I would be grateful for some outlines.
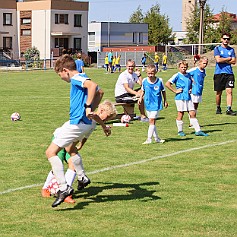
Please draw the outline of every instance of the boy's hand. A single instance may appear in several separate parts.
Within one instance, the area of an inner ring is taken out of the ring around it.
[[[164,107],[167,108],[168,106],[168,102],[165,101],[164,103]]]
[[[182,92],[183,90],[184,89],[180,88],[178,89],[177,89],[175,93],[178,94]]]

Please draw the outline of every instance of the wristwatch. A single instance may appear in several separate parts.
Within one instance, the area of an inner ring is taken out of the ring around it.
[[[87,108],[91,108],[91,104],[89,105],[88,106],[85,102],[84,107]]]

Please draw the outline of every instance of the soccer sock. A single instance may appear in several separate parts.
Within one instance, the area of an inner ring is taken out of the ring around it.
[[[231,110],[231,106],[229,104],[227,107],[227,110]]]
[[[195,132],[199,132],[200,130],[200,126],[197,119],[195,118],[190,118],[190,121],[193,126],[195,130]]]
[[[190,122],[191,127],[192,125],[190,115],[188,112],[188,114]],[[195,110],[195,113],[197,117],[197,110]]]
[[[178,129],[178,133],[179,132],[183,131],[183,121],[181,120],[176,120],[176,124]]]
[[[53,171],[52,173],[52,169],[48,174],[48,175],[44,184],[42,188],[43,189],[47,189],[50,182],[54,176]]]
[[[154,129],[153,136],[155,140],[158,140],[159,136],[158,138],[158,134],[156,126],[154,124]]]
[[[62,162],[58,156],[54,156],[48,159],[52,167],[53,172],[56,179],[59,185],[59,189],[62,191],[66,190],[67,186],[66,180],[65,179],[63,163]]]
[[[76,175],[76,172],[74,170],[68,169],[67,170],[65,174],[65,177],[66,181],[69,186],[72,186],[73,183]]]
[[[154,132],[155,125],[149,125],[148,132],[148,140],[151,140],[152,138],[152,136]]]
[[[83,177],[85,176],[84,169],[81,156],[78,154],[73,156],[72,155],[71,159],[75,169],[78,176],[79,177]]]

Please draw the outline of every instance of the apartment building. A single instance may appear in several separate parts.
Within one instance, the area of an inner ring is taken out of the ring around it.
[[[81,2],[70,0],[26,0],[20,1],[12,0],[8,0],[4,2],[1,1],[0,6],[0,11],[3,16],[2,25],[0,21],[0,48],[6,49],[12,51],[15,58],[19,57],[24,53],[26,49],[35,46],[40,52],[40,59],[49,59],[53,51],[55,56],[60,55],[63,49],[67,50],[87,52],[88,32],[88,16],[89,2]]]

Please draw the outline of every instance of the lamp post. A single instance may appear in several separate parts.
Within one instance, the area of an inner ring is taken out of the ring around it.
[[[198,54],[200,55],[202,52],[202,47],[203,49],[202,43],[203,45],[204,32],[203,27],[204,29],[204,7],[205,5],[207,0],[199,0],[200,10],[200,20],[199,35],[199,41]]]

